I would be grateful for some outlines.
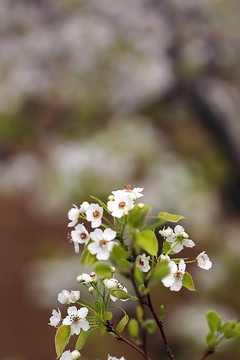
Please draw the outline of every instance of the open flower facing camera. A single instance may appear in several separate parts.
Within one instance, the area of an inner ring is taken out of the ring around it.
[[[64,319],[60,310],[53,310],[49,324],[57,329],[55,339],[57,357],[61,360],[72,360],[80,358],[80,351],[84,346],[90,333],[94,331],[113,334],[115,338],[124,342],[133,348],[146,360],[152,360],[147,345],[146,332],[153,333],[159,328],[167,356],[171,359],[175,359],[166,335],[163,321],[164,305],[161,306],[161,315],[158,317],[151,300],[151,288],[158,286],[164,286],[176,293],[184,287],[191,291],[195,291],[192,277],[187,268],[195,263],[204,270],[208,270],[212,267],[212,263],[204,250],[194,259],[174,257],[186,247],[191,248],[196,245],[189,237],[182,225],[163,227],[166,223],[178,223],[184,216],[160,212],[157,216],[149,215],[151,208],[143,203],[134,203],[143,196],[143,188],[136,188],[129,185],[120,190],[112,191],[108,198],[107,204],[93,196],[94,204],[84,201],[78,208],[75,204],[68,214],[69,221],[68,226],[73,228],[68,236],[69,240],[74,243],[75,252],[79,253],[81,248],[81,264],[86,263],[86,267],[94,266],[94,270],[90,274],[84,273],[77,276],[77,284],[87,289],[92,299],[92,303],[86,300],[80,295],[80,290],[63,290],[58,295],[58,299],[61,304],[76,304],[67,308],[67,315]],[[240,335],[240,325],[233,321],[222,324],[222,320],[216,312],[211,311],[206,315],[210,330],[206,338],[207,348],[200,359],[202,360],[215,352],[218,346],[223,340]],[[119,301],[120,306],[126,300],[135,302],[137,318],[130,319],[124,309],[118,306],[114,308],[123,311],[124,315],[120,322],[116,324],[112,311],[112,302]],[[129,294],[126,286],[115,277],[115,272],[132,283],[135,294]],[[64,350],[73,335],[78,335],[74,351]],[[121,334],[127,324],[129,339]],[[108,355],[108,360],[125,360],[124,357],[118,358]],[[156,234],[160,234],[162,238],[158,239]],[[146,318],[147,314],[151,314],[151,318]],[[161,226],[162,230],[156,232]]]

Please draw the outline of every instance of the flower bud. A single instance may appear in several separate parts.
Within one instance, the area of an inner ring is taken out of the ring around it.
[[[115,199],[114,195],[109,195],[108,198],[109,201],[113,201]]]
[[[111,271],[113,274],[116,270],[116,268],[112,266],[111,267]]]
[[[88,284],[92,283],[93,280],[91,276],[89,276],[86,280],[86,281]]]
[[[91,285],[91,288],[90,286],[88,290],[91,294],[94,290],[94,289]]]
[[[129,211],[127,210],[126,210],[122,213],[126,216],[130,215],[129,214]]]
[[[165,255],[161,254],[160,257],[160,261],[168,261],[169,262],[170,261],[170,257],[167,255]]]
[[[77,276],[77,281],[78,283],[82,283],[84,281],[82,275],[78,275],[80,276]]]
[[[71,353],[73,360],[77,360],[80,359],[81,355],[79,351],[75,350],[71,352]]]
[[[187,239],[189,236],[185,231],[183,232],[182,233],[183,238]]]
[[[93,284],[97,284],[97,282],[98,282],[96,278],[95,277],[92,281]]]
[[[145,205],[143,203],[139,203],[138,206],[141,210]]]

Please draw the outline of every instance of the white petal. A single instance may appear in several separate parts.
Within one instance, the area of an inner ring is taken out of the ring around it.
[[[195,243],[190,239],[184,239],[182,243],[183,243],[184,246],[189,247],[191,248],[195,246]]]
[[[101,249],[100,245],[98,244],[100,243],[94,242],[92,244],[91,242],[88,246],[88,249],[91,254],[94,255],[98,253],[99,249]]]
[[[76,306],[71,306],[73,307],[69,307],[67,310],[67,311],[69,315],[69,316],[76,315],[77,315],[77,310]]]
[[[94,228],[96,228],[100,226],[102,221],[101,218],[97,218],[99,219],[94,219],[91,223],[91,227]]]
[[[78,335],[80,334],[81,329],[79,325],[79,323],[73,323],[75,324],[71,324],[71,335],[75,334]]]
[[[79,325],[84,331],[88,331],[90,328],[89,322],[86,320],[81,320],[79,321]]]
[[[182,234],[185,230],[183,226],[179,225],[177,225],[174,229],[175,234],[178,235],[182,235]]]
[[[165,287],[169,287],[172,286],[175,280],[175,278],[173,274],[170,274],[168,275],[162,279],[162,282]]]
[[[183,275],[185,273],[186,265],[183,259],[181,259],[179,263],[179,267],[178,265],[179,269],[179,270]]]
[[[104,249],[100,248],[100,249],[96,256],[98,260],[107,260],[109,258],[110,254],[110,252],[106,249],[108,248]]]
[[[117,232],[109,228],[108,228],[104,230],[104,238],[109,241],[115,239],[117,233],[115,233]]]
[[[71,325],[72,324],[72,320],[70,316],[66,316],[68,317],[64,318],[62,323],[64,324],[62,325]]]
[[[175,281],[171,287],[170,288],[171,291],[179,291],[182,287],[182,281],[178,279],[175,279]]]
[[[81,318],[85,318],[86,317],[88,313],[88,309],[86,307],[82,307],[79,311],[78,309],[77,315]]]

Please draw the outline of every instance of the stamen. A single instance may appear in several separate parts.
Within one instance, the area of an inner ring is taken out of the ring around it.
[[[85,240],[87,238],[87,234],[83,232],[83,233],[80,234],[80,238],[83,240]]]
[[[100,216],[100,212],[96,210],[93,212],[93,217],[96,218],[98,218]]]
[[[132,191],[134,189],[133,186],[129,185],[128,186],[124,186],[124,189],[127,191]]]
[[[123,201],[118,204],[119,208],[124,208],[126,206],[126,202]]]

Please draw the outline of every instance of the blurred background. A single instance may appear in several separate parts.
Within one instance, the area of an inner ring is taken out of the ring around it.
[[[72,245],[67,242],[67,213],[73,203],[79,206],[84,200],[91,201],[89,195],[97,196],[106,201],[112,190],[120,189],[127,184],[144,188],[144,202],[152,207],[152,214],[164,211],[185,215],[186,219],[181,223],[197,245],[191,252],[185,251],[182,256],[195,256],[205,249],[213,262],[213,268],[208,272],[192,266],[189,270],[193,276],[197,293],[191,293],[186,288],[175,294],[162,287],[153,291],[156,310],[164,302],[166,309],[165,318],[167,335],[176,358],[180,360],[197,360],[204,351],[207,329],[205,314],[208,309],[215,309],[226,319],[240,319],[239,257],[240,209],[240,86],[239,55],[240,27],[239,19],[240,3],[236,0],[19,0],[0,0],[0,231],[1,239],[0,284],[1,292],[0,321],[1,333],[0,360],[55,360],[54,339],[55,329],[47,325],[53,308],[58,308],[57,295],[62,289],[77,289],[76,276],[83,271]],[[138,355],[119,342],[113,342],[109,335],[93,335],[82,352],[82,360],[107,359],[107,354],[128,359],[139,359]],[[240,345],[238,341],[229,341],[212,359],[239,359]],[[159,345],[151,335],[150,347],[154,359],[160,358]],[[129,302],[123,304],[131,316],[135,316],[133,305]],[[161,359],[168,359],[162,351]]]

